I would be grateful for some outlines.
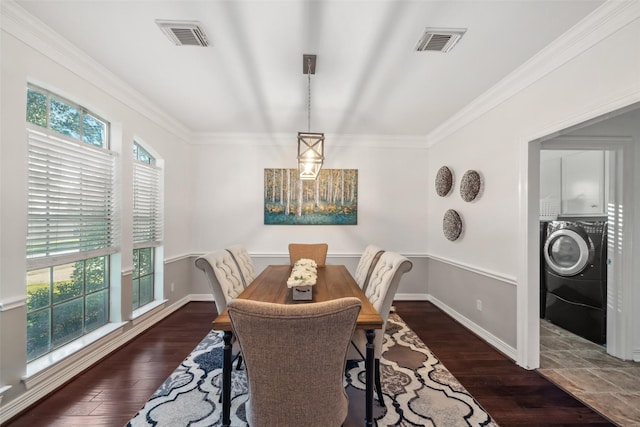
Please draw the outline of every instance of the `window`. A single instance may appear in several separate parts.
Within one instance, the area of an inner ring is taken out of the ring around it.
[[[82,107],[30,85],[27,89],[28,168],[27,292],[27,360],[31,361],[109,322],[109,256],[118,251],[115,187],[115,156],[108,148],[108,124]]]
[[[133,177],[134,198],[133,221],[133,298],[132,305],[134,310],[154,301],[155,297],[154,290],[155,281],[157,278],[155,268],[156,247],[160,245],[162,240],[161,195],[161,169],[156,166],[155,158],[137,142],[134,142],[133,147],[134,168]]]
[[[41,127],[50,129],[68,137],[99,147],[107,148],[108,134],[109,127],[107,122],[92,114],[82,107],[55,95],[43,89],[30,85],[27,89],[27,122]]]

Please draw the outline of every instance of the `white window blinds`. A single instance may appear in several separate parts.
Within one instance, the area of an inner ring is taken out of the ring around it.
[[[160,246],[162,239],[163,223],[161,205],[161,185],[162,171],[158,166],[143,163],[138,161],[133,161],[133,185],[134,195],[133,218],[133,245],[134,249],[153,246]]]
[[[27,266],[29,270],[115,253],[119,247],[118,218],[116,212],[115,181],[115,167],[116,155],[111,151],[29,129],[28,134],[28,220],[27,245]]]

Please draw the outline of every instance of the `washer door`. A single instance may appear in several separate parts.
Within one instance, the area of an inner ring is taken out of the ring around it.
[[[569,228],[565,228],[554,231],[547,239],[544,249],[544,256],[548,267],[559,275],[566,276],[573,276],[578,274],[583,271],[589,262],[590,254],[590,250],[588,242],[581,234]]]

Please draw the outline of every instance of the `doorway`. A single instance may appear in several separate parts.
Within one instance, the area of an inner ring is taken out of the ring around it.
[[[613,221],[609,226],[609,235],[617,249],[608,254],[612,261],[607,265],[608,281],[617,285],[608,287],[607,304],[607,350],[617,357],[628,360],[640,361],[640,283],[634,284],[640,276],[640,263],[634,262],[632,242],[640,242],[640,208],[635,206],[640,202],[640,198],[635,195],[640,187],[640,103],[635,103],[562,130],[550,130],[545,136],[526,140],[521,159],[525,173],[523,192],[521,218],[527,231],[523,239],[522,265],[523,285],[517,288],[518,318],[517,364],[528,369],[539,368],[540,344],[540,283],[541,271],[540,254],[540,153],[544,145],[555,139],[557,149],[605,149],[616,154],[609,157],[616,178],[610,183],[607,216]]]
[[[640,300],[640,284],[634,283],[640,272],[632,252],[632,242],[639,242],[640,209],[637,194],[640,166],[640,108],[636,105],[621,111],[614,112],[531,143],[529,147],[529,183],[536,181],[529,190],[540,196],[541,164],[547,150],[554,150],[557,154],[564,150],[570,154],[602,151],[604,160],[604,172],[606,179],[596,193],[603,195],[604,210],[598,207],[596,212],[579,212],[588,214],[605,213],[608,227],[607,239],[606,346],[601,346],[576,335],[569,336],[564,330],[555,328],[529,316],[529,332],[536,327],[535,337],[537,341],[530,348],[537,348],[537,357],[531,357],[532,367],[541,367],[540,372],[581,400],[622,425],[626,425],[632,408],[637,408],[637,401],[625,401],[634,393],[624,393],[624,384],[630,384],[633,389],[638,388],[637,363],[640,359],[640,331],[634,326],[640,323]],[[529,269],[536,268],[539,273],[538,281],[534,286],[530,281],[528,298],[541,297],[540,281],[544,274],[540,258],[542,237],[536,243],[537,252],[531,251],[529,256],[535,253],[536,259],[529,259]],[[550,339],[569,340],[571,351],[558,351],[556,359],[563,362],[555,366],[549,366],[548,349]],[[541,211],[533,195],[529,193],[530,214],[533,210],[533,203]],[[596,207],[597,203],[589,203],[586,208]],[[597,389],[589,391],[588,384],[594,385]],[[612,372],[619,376],[612,379]],[[533,174],[531,168],[537,169]]]
[[[607,292],[608,254],[609,250],[608,227],[608,207],[611,203],[609,192],[610,185],[615,179],[615,164],[610,161],[616,152],[600,148],[609,146],[609,141],[589,138],[577,138],[562,136],[541,144],[540,159],[540,318],[590,341],[606,346]]]
[[[608,226],[607,240],[606,277],[607,286],[606,297],[606,349],[608,354],[624,360],[640,360],[634,350],[638,343],[634,343],[633,318],[634,307],[640,307],[639,302],[634,300],[634,263],[632,255],[633,230],[634,216],[638,212],[634,208],[637,201],[633,190],[635,149],[633,136],[622,136],[635,134],[640,135],[640,129],[634,130],[628,127],[638,127],[636,120],[640,117],[640,110],[637,109],[616,117],[586,125],[540,143],[540,168],[543,164],[544,154],[549,150],[558,150],[557,153],[568,153],[570,158],[578,158],[578,153],[583,153],[593,158],[596,153],[602,153],[603,164],[602,179],[593,179],[587,186],[593,190],[584,197],[581,204],[575,201],[576,195],[584,192],[574,191],[569,200],[560,200],[558,215],[569,214],[601,215],[607,218]],[[585,186],[585,176],[590,175],[583,169],[572,184],[576,187]],[[607,132],[612,132],[614,128],[619,135],[605,136]],[[540,263],[541,279],[544,279],[542,265]],[[591,165],[586,167],[593,170],[595,166]]]

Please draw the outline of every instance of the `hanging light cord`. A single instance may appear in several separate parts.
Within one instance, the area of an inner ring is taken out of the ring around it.
[[[310,128],[311,106],[311,58],[307,58],[308,72],[307,71],[308,79],[308,131],[310,134]]]

